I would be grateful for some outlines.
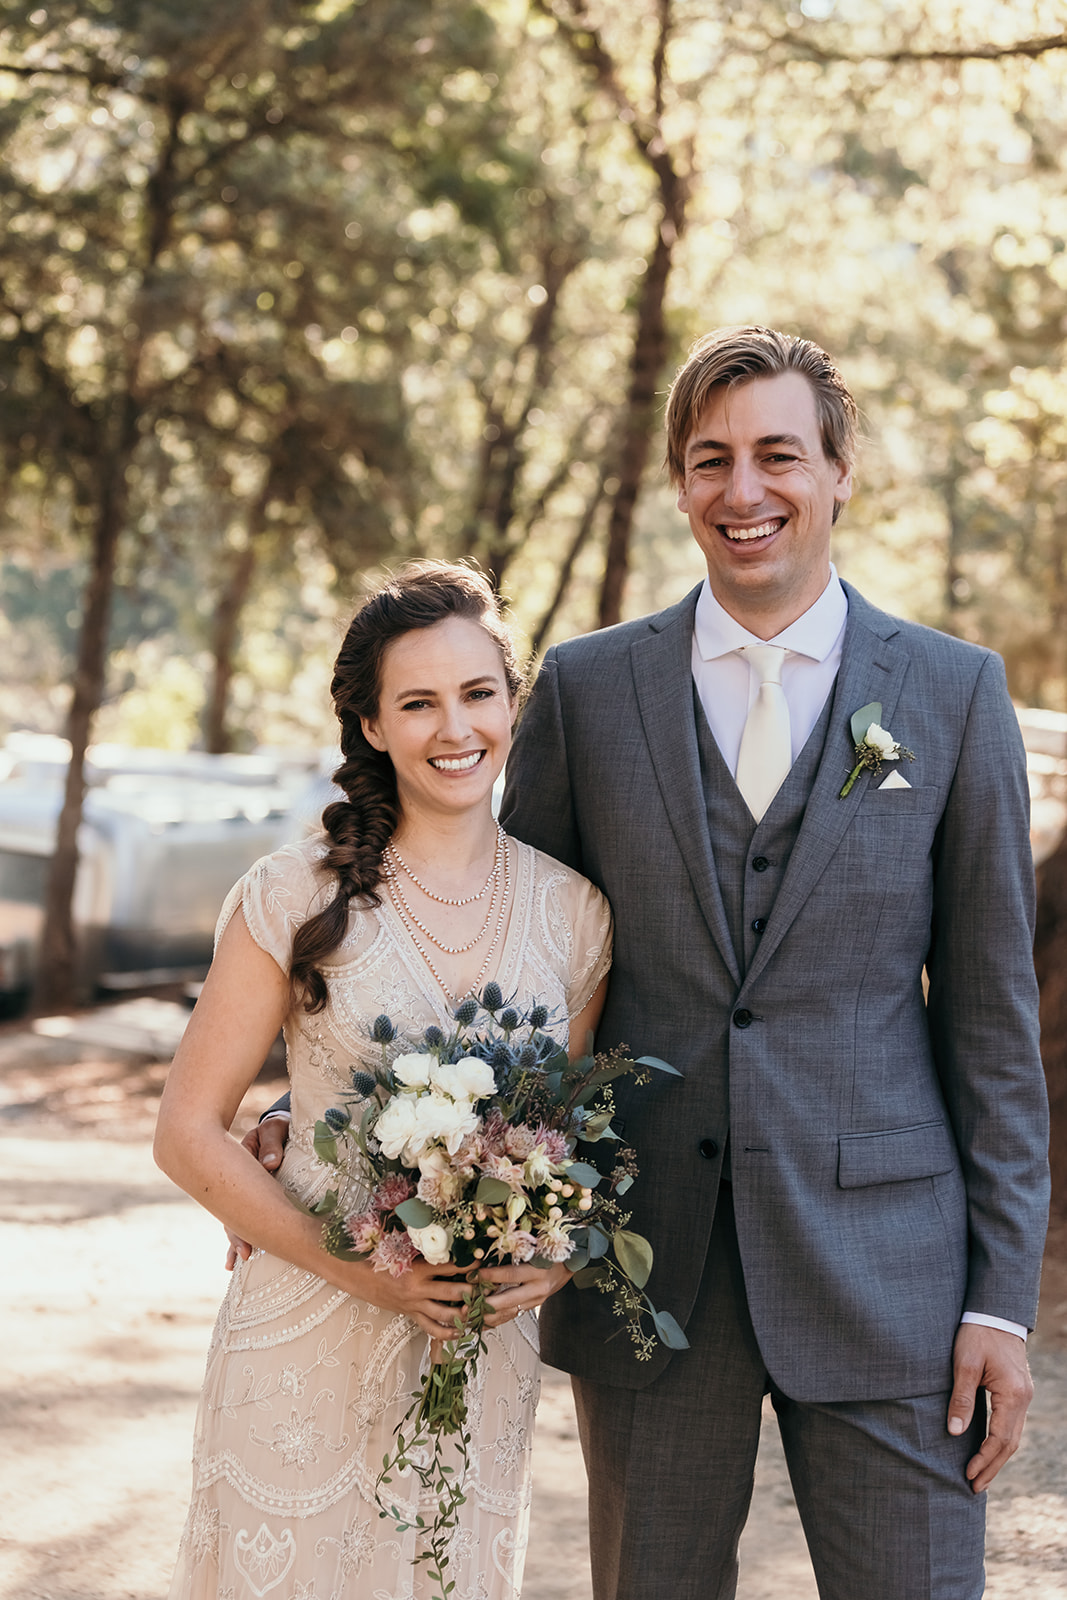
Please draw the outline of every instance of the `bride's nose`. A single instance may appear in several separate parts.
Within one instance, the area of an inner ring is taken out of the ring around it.
[[[450,743],[461,743],[470,735],[471,723],[468,709],[461,700],[451,703],[445,703],[442,708],[442,719],[438,729],[438,737]]]

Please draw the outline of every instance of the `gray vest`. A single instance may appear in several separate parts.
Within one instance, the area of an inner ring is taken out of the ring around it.
[[[742,976],[747,970],[776,899],[821,761],[835,693],[829,695],[813,731],[761,821],[756,824],[725,763],[709,727],[694,686],[694,712],[709,835],[733,947]]]
[[[763,818],[756,824],[719,750],[694,686],[694,712],[709,836],[733,948],[742,977],[747,970],[769,918],[792,851],[823,754],[835,696],[836,683],[811,734]],[[730,1150],[727,1142],[722,1171],[722,1181],[730,1181]]]

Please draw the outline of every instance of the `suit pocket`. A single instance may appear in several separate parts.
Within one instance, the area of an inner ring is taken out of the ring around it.
[[[883,780],[877,779],[863,795],[856,817],[861,820],[864,815],[892,813],[901,816],[914,816],[927,814],[937,809],[939,790],[934,786],[916,786],[883,790],[875,785]]]
[[[958,1165],[958,1156],[951,1132],[943,1122],[931,1122],[905,1128],[839,1137],[838,1185],[847,1189],[933,1177],[955,1171]]]

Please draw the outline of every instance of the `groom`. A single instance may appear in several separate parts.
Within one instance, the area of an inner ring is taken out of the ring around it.
[[[673,386],[667,412],[667,465],[709,573],[705,583],[668,611],[557,646],[547,655],[510,760],[502,818],[512,833],[581,870],[605,891],[615,912],[615,963],[597,1045],[655,1052],[686,1075],[619,1093],[617,1120],[640,1157],[632,1223],[656,1248],[649,1296],[685,1326],[691,1349],[638,1362],[601,1295],[570,1286],[544,1306],[543,1355],[572,1374],[588,1473],[596,1600],[721,1600],[734,1594],[764,1394],[771,1394],[822,1600],[973,1600],[983,1589],[984,1490],[1017,1446],[1031,1392],[1024,1337],[1034,1321],[1047,1200],[1047,1123],[1031,951],[1033,882],[1024,753],[998,656],[884,614],[838,580],[829,560],[831,527],[851,492],[856,407],[833,363],[815,344],[758,327],[718,331],[699,341]],[[850,719],[864,707],[893,757],[843,790],[857,759]]]

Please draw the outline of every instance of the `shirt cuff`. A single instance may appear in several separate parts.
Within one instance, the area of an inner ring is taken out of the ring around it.
[[[268,1120],[275,1119],[283,1119],[287,1122],[291,1122],[291,1112],[281,1109],[271,1109],[264,1113],[259,1120],[260,1126]]]
[[[1015,1335],[1026,1342],[1028,1334],[1028,1330],[1025,1326],[993,1316],[974,1312],[964,1312],[961,1317],[961,1323],[971,1323],[995,1328]]]

